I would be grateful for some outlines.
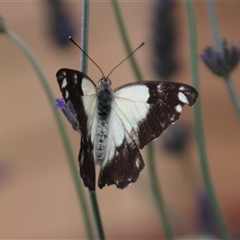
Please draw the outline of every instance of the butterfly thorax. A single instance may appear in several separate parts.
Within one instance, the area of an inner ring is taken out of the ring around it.
[[[97,98],[97,119],[98,119],[97,123],[95,141],[94,147],[95,151],[95,163],[97,164],[101,164],[105,158],[107,141],[108,133],[108,123],[109,117],[111,110],[112,100],[113,96],[113,92],[110,86],[111,86],[111,82],[108,78],[104,78],[99,81],[98,93]]]

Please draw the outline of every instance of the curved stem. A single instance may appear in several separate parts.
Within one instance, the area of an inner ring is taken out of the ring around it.
[[[123,42],[127,54],[129,54],[133,51],[132,50],[127,34],[124,24],[119,6],[117,0],[112,0],[112,5],[115,15],[118,26]],[[135,60],[134,56],[130,56],[130,58],[129,58],[131,66],[136,77],[137,81],[143,81],[143,78],[141,73],[139,69]]]
[[[205,187],[209,197],[213,211],[216,221],[217,226],[222,239],[229,239],[229,235],[220,209],[215,194],[214,189],[210,175],[205,147],[203,128],[200,101],[198,100],[194,107],[194,123],[197,145],[200,161],[201,170]],[[189,40],[190,50],[190,60],[191,74],[192,84],[195,88],[199,90],[198,68],[197,61],[198,58],[197,53],[197,42],[196,35],[195,20],[193,4],[191,0],[185,0],[185,4],[188,23]]]
[[[237,114],[239,119],[240,119],[240,103],[238,98],[234,87],[232,81],[230,77],[226,78],[225,81],[226,85],[229,95],[230,98],[234,108]]]
[[[28,59],[35,71],[38,77],[46,95],[48,100],[56,122],[58,127],[59,132],[62,140],[68,163],[72,176],[79,203],[79,205],[82,209],[85,226],[88,238],[93,240],[92,229],[90,219],[85,197],[82,186],[80,183],[79,174],[75,162],[73,154],[69,140],[61,117],[58,110],[56,112],[54,101],[55,103],[55,98],[53,94],[46,78],[44,74],[37,61],[32,53],[23,41],[14,33],[12,31],[6,30],[6,33],[11,40],[19,47]]]
[[[149,144],[147,148],[148,161],[148,165],[150,178],[150,183],[153,194],[158,208],[159,214],[163,227],[164,235],[166,240],[170,240],[173,239],[173,235],[170,223],[163,198],[162,193],[160,190],[160,187],[158,179],[156,170],[156,166],[154,162],[154,157],[153,144]]]

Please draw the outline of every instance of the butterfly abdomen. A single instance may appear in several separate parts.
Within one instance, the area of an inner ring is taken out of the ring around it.
[[[97,109],[98,122],[96,128],[95,142],[94,146],[95,152],[95,163],[100,165],[103,161],[105,157],[106,153],[107,140],[108,134],[108,119],[111,111],[112,99],[112,90],[108,88],[100,88],[98,92]]]

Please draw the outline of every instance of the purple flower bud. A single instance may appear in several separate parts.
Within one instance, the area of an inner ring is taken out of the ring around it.
[[[223,44],[223,52],[218,51],[213,47],[209,47],[209,46],[204,49],[203,53],[200,54],[200,57],[202,60],[208,67],[211,71],[217,75],[225,78],[229,76],[231,72],[237,65],[239,61],[240,56],[240,52],[235,41],[231,41],[228,45],[226,40],[224,40],[222,44]]]
[[[205,190],[202,190],[197,193],[198,210],[199,224],[199,225],[201,232],[212,234],[215,233],[216,227],[216,223],[215,223],[213,211],[211,207],[210,201],[208,195]]]
[[[76,117],[76,113],[72,104],[71,101],[68,101],[66,104],[63,98],[58,98],[54,101],[56,101],[56,105],[55,103],[56,108],[60,108],[65,116],[72,126],[75,131],[80,131],[79,124],[79,123]]]
[[[56,99],[55,100],[55,106],[58,110],[60,108],[61,109],[65,106],[65,102],[63,98],[58,98]]]

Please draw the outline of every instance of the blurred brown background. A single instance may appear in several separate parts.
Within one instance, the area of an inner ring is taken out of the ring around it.
[[[86,238],[81,210],[78,205],[76,195],[60,137],[48,101],[35,73],[24,55],[3,33],[0,37],[0,183],[0,238],[56,238],[81,239]],[[239,186],[240,174],[240,151],[239,147],[240,131],[239,121],[232,107],[223,80],[214,76],[199,60],[200,93],[207,152],[212,178],[221,208],[234,236],[240,236],[240,190]],[[124,190],[119,190],[114,186],[106,187],[102,190],[96,190],[106,237],[110,239],[160,239],[162,235],[161,226],[154,203],[149,185],[148,170],[146,166],[137,182]],[[56,71],[63,67],[79,69],[79,50],[73,45],[63,48],[54,42],[49,34],[50,12],[46,2],[41,1],[0,2],[0,12],[7,26],[22,38],[34,53],[47,77],[56,97],[61,97],[55,77]],[[155,141],[156,163],[163,194],[176,236],[195,234],[199,232],[197,209],[197,192],[200,187],[199,165],[193,133],[187,155],[191,158],[186,161],[177,160],[175,155],[165,153],[161,149],[159,140]],[[90,12],[89,54],[100,66],[106,74],[126,56],[110,3],[109,1],[92,1]],[[157,78],[151,68],[152,54],[151,41],[154,1],[122,1],[120,6],[133,48],[137,46],[145,39],[146,45],[140,50],[135,55],[145,79],[153,80]],[[181,65],[178,74],[174,77],[175,81],[190,83],[188,45],[188,38],[186,28],[186,20],[183,2],[178,1],[176,5],[177,33],[178,40],[177,53]],[[230,2],[216,1],[216,8],[221,34],[229,40],[234,39],[239,41],[240,37],[239,25],[240,21],[240,2]],[[212,45],[212,40],[205,2],[196,1],[195,6],[197,21],[198,47],[199,53],[207,45]],[[127,61],[117,69],[111,76],[113,87],[136,80]],[[80,39],[81,1],[65,1],[64,6],[74,22],[76,30],[76,42]],[[79,136],[64,119],[76,158],[79,150]],[[89,63],[88,75],[96,82],[102,76],[93,64]],[[240,67],[232,74],[233,82],[240,97]],[[187,107],[183,110],[182,119],[192,124],[192,109]],[[189,178],[186,172],[193,174],[193,178]]]

